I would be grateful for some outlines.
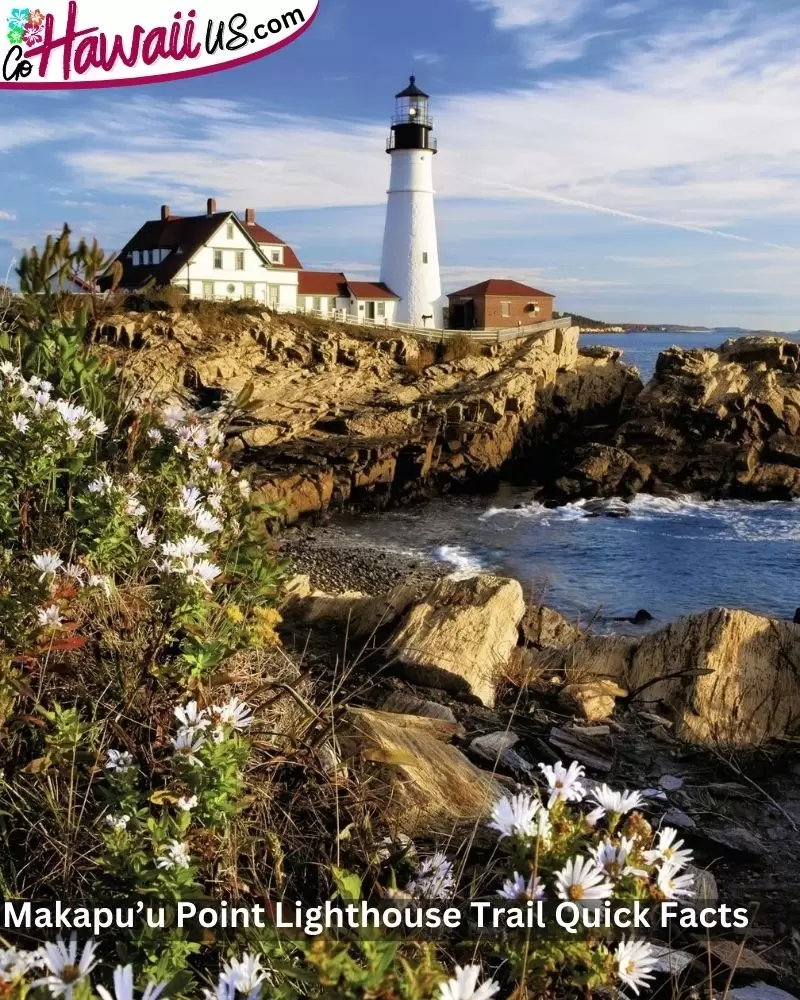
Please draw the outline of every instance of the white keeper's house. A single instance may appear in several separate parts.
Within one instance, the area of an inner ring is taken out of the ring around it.
[[[247,209],[241,218],[234,212],[218,211],[215,199],[208,199],[205,214],[193,216],[172,216],[168,205],[161,206],[160,218],[146,222],[116,256],[123,269],[120,287],[130,290],[140,289],[147,285],[162,287],[170,285],[184,289],[192,298],[212,300],[251,300],[282,312],[311,312],[325,316],[345,313],[357,319],[393,322],[399,297],[381,282],[351,281],[343,273],[306,271],[293,249],[283,240],[259,224],[254,209]]]

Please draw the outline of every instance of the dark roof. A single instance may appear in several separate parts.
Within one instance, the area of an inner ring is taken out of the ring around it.
[[[319,272],[304,270],[299,273],[298,295],[327,296],[348,297],[347,283],[345,275],[340,272]]]
[[[360,299],[399,299],[400,297],[390,290],[385,284],[380,282],[352,281],[348,281],[347,286],[353,298]]]
[[[552,294],[540,290],[511,279],[489,279],[480,283],[448,294],[448,297],[471,295],[477,297],[503,295],[515,297],[540,297],[555,298]]]
[[[246,226],[233,212],[218,212],[213,214],[188,217],[170,216],[166,219],[147,221],[122,249],[117,257],[123,267],[121,286],[127,288],[139,287],[152,279],[159,286],[168,285],[186,263],[214,234],[224,222],[231,218],[236,220],[256,247],[261,241],[261,233],[268,237],[262,241],[283,245],[284,249],[284,265],[269,265],[274,269],[300,269],[300,264],[290,247],[260,226]],[[149,265],[133,265],[128,255],[132,250],[168,249],[172,251],[161,263]],[[110,279],[106,276],[102,280],[105,286],[110,283]]]
[[[416,84],[416,79],[414,75],[410,75],[410,85],[396,95],[396,98],[414,97],[429,98],[429,95],[420,89]]]
[[[271,265],[274,267],[295,270],[301,270],[302,266],[293,249],[283,240],[270,231],[266,229],[258,223],[248,225],[245,220],[240,220],[245,229],[257,243],[262,244],[281,245],[284,249],[284,261],[283,265]]]

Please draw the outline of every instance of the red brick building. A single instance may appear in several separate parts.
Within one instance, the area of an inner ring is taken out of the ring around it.
[[[447,326],[451,329],[471,330],[477,329],[507,328],[527,325],[552,319],[554,296],[545,292],[511,279],[491,279],[460,290],[448,295],[449,304]]]

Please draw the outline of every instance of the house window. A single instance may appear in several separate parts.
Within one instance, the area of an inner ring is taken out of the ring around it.
[[[318,312],[321,311],[322,305],[322,299],[318,296],[314,296],[312,306],[313,310]]]
[[[131,254],[132,266],[139,266],[140,260],[140,256],[139,251],[132,251]]]
[[[271,308],[275,308],[279,305],[280,285],[268,285],[268,302]]]
[[[423,252],[422,256],[422,260],[423,264],[427,264],[428,262],[428,254],[427,252]]]
[[[328,311],[332,313],[336,310],[336,297],[330,297],[328,304]]]
[[[227,223],[227,240],[233,240],[235,231],[233,223]]]
[[[511,314],[511,301],[501,301],[501,316],[504,318],[509,318]]]
[[[386,313],[386,306],[385,302],[381,301],[377,303],[377,317],[385,317]]]
[[[203,281],[203,298],[209,300],[214,300],[214,282]]]
[[[236,251],[236,270],[245,270],[245,255],[244,251]]]
[[[255,283],[246,283],[244,287],[244,298],[248,300],[255,300]]]
[[[229,283],[227,286],[227,292],[229,295],[233,295],[236,291],[236,287],[233,283]]]
[[[273,263],[281,263],[281,249],[273,249],[271,252],[271,259]]]
[[[214,269],[220,270],[223,269],[223,254],[222,250],[214,250]]]

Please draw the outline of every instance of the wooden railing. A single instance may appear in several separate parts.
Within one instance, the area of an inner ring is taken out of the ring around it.
[[[565,329],[574,325],[572,318],[567,316],[518,327],[471,330],[453,330],[420,326],[382,318],[369,319],[364,317],[355,317],[342,309],[327,313],[320,310],[300,309],[280,309],[280,313],[327,319],[331,321],[378,330],[395,331],[399,333],[410,333],[415,337],[438,342],[460,337],[466,337],[481,343],[501,343],[547,332],[551,330]]]

